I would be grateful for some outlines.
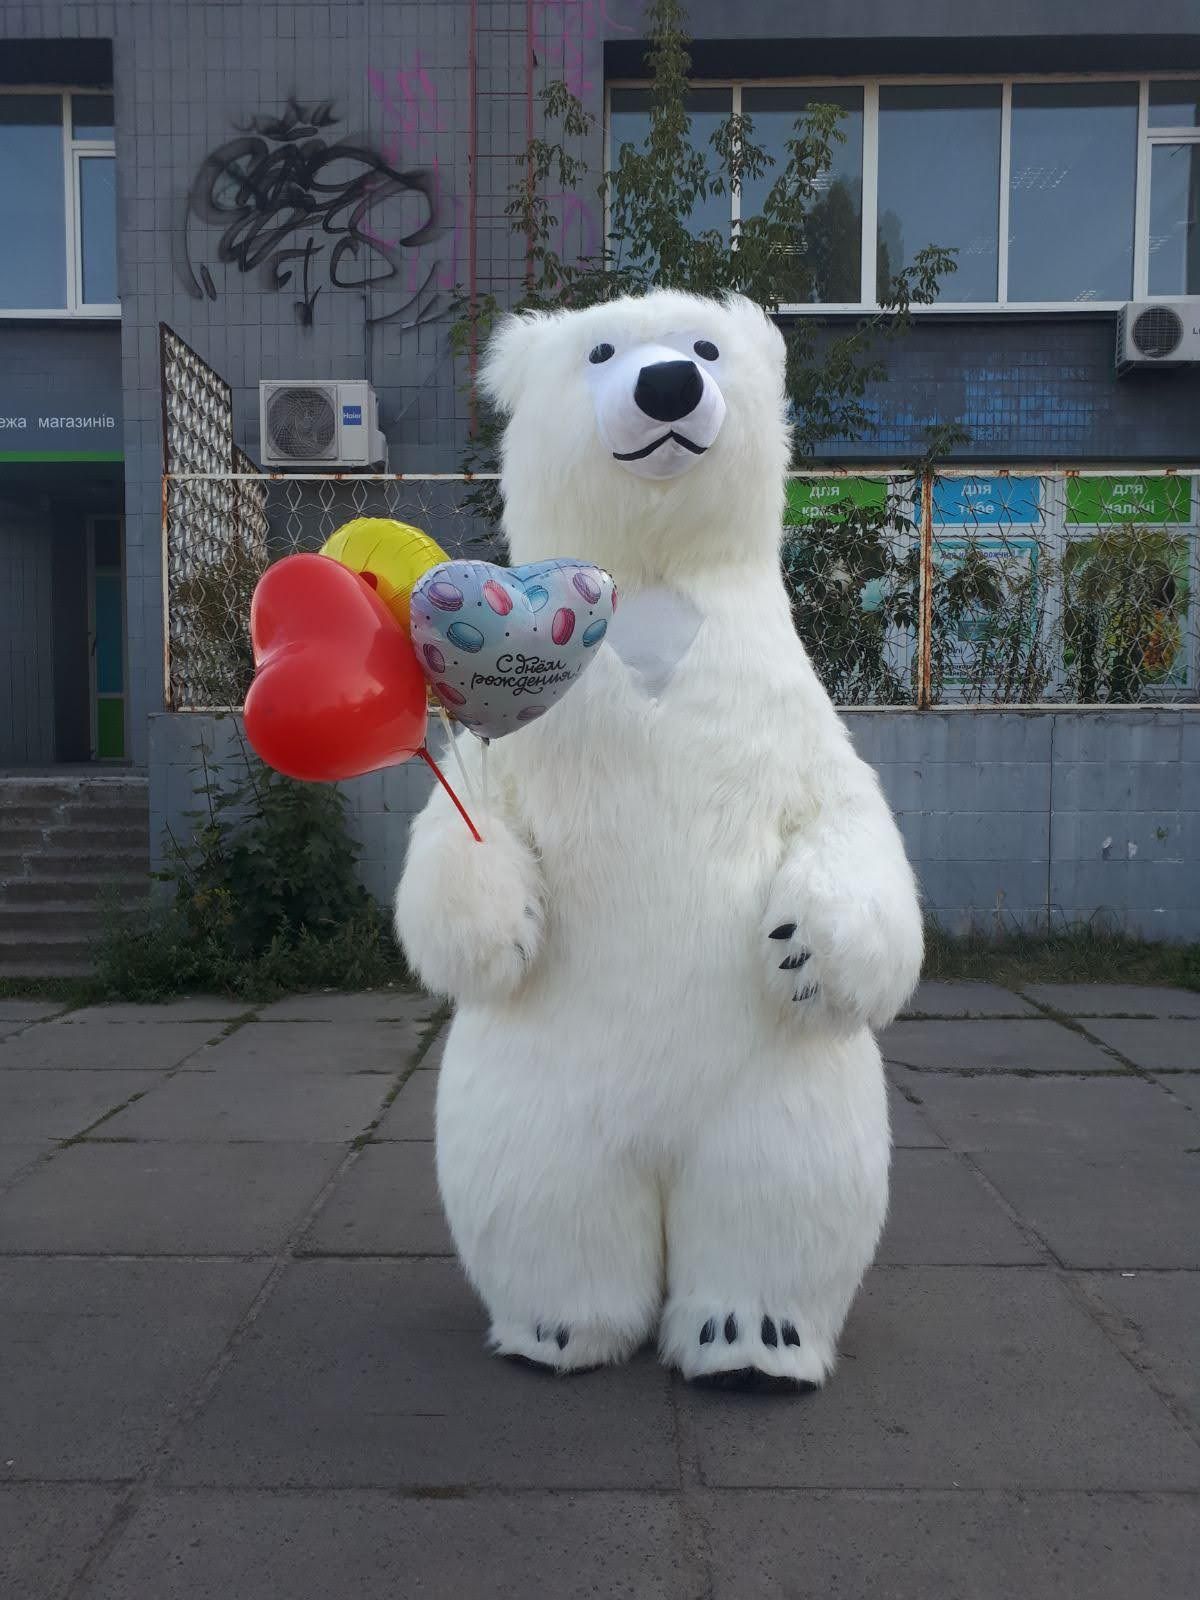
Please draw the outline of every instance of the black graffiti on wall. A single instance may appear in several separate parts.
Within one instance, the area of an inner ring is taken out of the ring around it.
[[[395,168],[364,140],[328,136],[338,122],[330,101],[305,106],[291,99],[280,116],[255,115],[239,126],[238,135],[211,152],[200,166],[189,192],[182,234],[181,277],[193,298],[217,300],[217,288],[203,254],[213,230],[220,230],[210,247],[218,261],[244,274],[257,273],[266,288],[292,291],[298,321],[309,327],[323,289],[379,290],[383,308],[367,319],[372,323],[403,319],[402,326],[415,326],[439,314],[441,296],[434,282],[436,266],[414,272],[414,255],[441,232],[436,211],[438,189],[434,173]]]

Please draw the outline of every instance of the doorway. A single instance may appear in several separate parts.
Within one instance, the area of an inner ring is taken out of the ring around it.
[[[91,754],[94,761],[124,761],[127,753],[127,680],[123,519],[117,515],[92,515],[87,518],[87,547]]]

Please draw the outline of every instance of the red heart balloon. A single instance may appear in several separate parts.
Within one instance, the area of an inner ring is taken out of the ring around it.
[[[405,761],[423,745],[426,728],[426,686],[409,639],[377,594],[357,574],[333,560],[313,553],[287,557],[269,568],[256,586],[251,609],[251,634],[257,671],[244,706],[245,733],[258,755],[275,770],[303,781],[337,781]]]

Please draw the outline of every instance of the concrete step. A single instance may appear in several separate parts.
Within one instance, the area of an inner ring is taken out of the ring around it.
[[[124,901],[149,895],[150,883],[147,872],[119,877],[110,872],[98,872],[94,874],[77,873],[52,877],[7,879],[0,891],[0,915],[6,906],[37,904],[53,900],[74,902],[100,900],[107,896]]]
[[[88,975],[94,968],[93,950],[87,938],[75,934],[59,935],[44,932],[35,936],[23,931],[9,932],[0,927],[0,977],[68,977]]]
[[[109,909],[99,901],[48,900],[26,905],[0,903],[0,933],[33,935],[40,939],[49,936],[75,937],[84,942],[99,935],[104,928]]]
[[[148,808],[146,804],[70,804],[52,807],[21,804],[7,805],[0,794],[0,829],[33,827],[49,830],[66,826],[87,829],[109,826],[135,826],[148,827]]]
[[[11,851],[4,848],[4,841],[0,838],[0,882],[21,879],[37,880],[61,875],[90,874],[106,872],[119,877],[145,876],[149,869],[149,851],[146,843],[136,846],[123,842],[119,847],[82,850],[55,846],[33,851]]]

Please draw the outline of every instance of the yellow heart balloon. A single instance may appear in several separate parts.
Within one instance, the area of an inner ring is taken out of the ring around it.
[[[344,524],[327,541],[319,553],[358,573],[372,583],[380,597],[407,633],[409,626],[411,591],[418,579],[431,568],[449,560],[448,556],[435,541],[421,530],[393,519],[361,517]]]

